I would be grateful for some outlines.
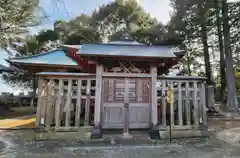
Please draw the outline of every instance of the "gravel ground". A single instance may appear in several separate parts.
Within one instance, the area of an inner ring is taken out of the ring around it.
[[[76,141],[67,142],[41,141],[33,141],[34,132],[30,131],[0,131],[0,158],[61,158],[73,158],[77,157],[86,158],[151,158],[222,158],[240,158],[240,153],[239,146],[235,144],[231,143],[231,141],[224,141],[229,137],[223,136],[219,134],[228,133],[233,134],[240,133],[240,128],[238,133],[232,129],[240,127],[239,121],[222,121],[216,120],[214,121],[209,121],[209,130],[211,130],[213,134],[210,138],[189,139],[185,140],[175,140],[170,144],[168,140],[164,144],[158,145],[142,145],[128,146],[121,144],[117,143],[113,144],[106,144],[87,146],[82,146]],[[220,135],[221,139],[216,139],[215,136],[219,136]],[[232,130],[236,133],[231,133]]]
[[[240,152],[239,147],[234,146],[223,142],[214,138],[215,137],[208,138],[181,140],[175,141],[170,144],[169,142],[161,145],[152,145],[128,146],[124,146],[120,144],[111,145],[107,144],[103,146],[81,146],[76,142],[72,141],[71,143],[57,142],[38,142],[32,141],[32,132],[28,131],[16,131],[12,132],[5,132],[1,134],[0,139],[0,158],[3,157],[9,158],[13,157],[22,158],[49,158],[53,157],[60,158],[73,158],[77,157],[86,158],[146,158],[188,158],[240,158]]]

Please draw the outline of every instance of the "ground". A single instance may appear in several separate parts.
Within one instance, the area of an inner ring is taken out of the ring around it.
[[[68,157],[75,158],[73,157],[90,158],[97,158],[101,157],[106,158],[124,158],[128,157],[145,158],[159,158],[157,157],[165,158],[163,157],[170,158],[172,157],[177,158],[239,158],[240,154],[239,148],[216,139],[214,137],[208,138],[195,139],[181,140],[175,141],[171,143],[167,142],[165,144],[153,145],[124,146],[119,144],[107,144],[99,146],[95,145],[91,146],[80,146],[76,141],[70,142],[35,142],[27,139],[26,135],[29,135],[28,131],[15,131],[13,132],[9,132],[2,134],[1,138],[2,140],[2,144],[0,144],[0,157],[38,158],[36,157],[46,158],[53,157],[64,158]]]
[[[219,139],[219,133],[224,132],[228,132],[237,127],[240,127],[239,121],[219,121],[213,120],[209,122],[209,128],[212,134],[209,138],[199,138],[180,140],[174,140],[170,143],[168,139],[164,142],[157,145],[141,145],[137,144],[133,145],[124,145],[120,143],[114,142],[103,144],[86,145],[82,146],[78,141],[68,141],[63,142],[55,141],[34,141],[33,138],[34,132],[30,130],[5,131],[1,132],[0,137],[0,157],[35,158],[39,157],[44,158],[54,157],[61,158],[71,157],[72,158],[76,157],[87,158],[97,158],[101,157],[108,158],[124,158],[128,157],[135,158],[133,157],[142,158],[156,158],[160,157],[173,158],[240,158],[240,152],[239,147],[235,144],[230,143],[232,142],[227,142],[223,139]]]
[[[177,140],[173,140],[173,142],[169,142],[169,140],[161,141],[156,145],[156,143],[152,144],[148,144],[144,145],[136,142],[124,143],[116,141],[111,141],[100,143],[84,144],[78,140],[62,141],[34,141],[35,133],[31,130],[4,130],[0,131],[0,158],[4,157],[8,158],[12,157],[21,158],[48,158],[52,157],[63,158],[69,157],[70,158],[78,157],[85,158],[97,158],[101,157],[106,158],[135,158],[156,158],[160,157],[173,158],[239,158],[240,156],[239,144],[240,138],[240,121],[232,120],[216,120],[212,119],[208,121],[210,134],[209,138],[197,138]],[[9,128],[21,126],[33,127],[35,119],[33,115],[27,116],[14,118],[10,119],[0,120],[0,127]]]

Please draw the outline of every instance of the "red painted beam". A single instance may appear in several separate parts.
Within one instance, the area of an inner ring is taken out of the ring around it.
[[[84,72],[91,73],[96,73],[96,64],[90,64],[89,65],[88,60],[82,60],[77,54],[78,49],[74,48],[67,48],[67,52],[69,57],[70,57],[75,61],[76,61],[79,66],[81,67]]]

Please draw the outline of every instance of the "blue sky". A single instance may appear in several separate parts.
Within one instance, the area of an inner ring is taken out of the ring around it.
[[[31,33],[36,33],[42,29],[52,28],[52,26],[55,20],[68,20],[77,16],[83,13],[87,14],[91,14],[91,12],[102,4],[106,4],[113,1],[114,0],[40,0],[40,11],[43,11],[48,17],[41,25],[37,27],[31,28]],[[164,23],[168,22],[170,18],[170,16],[169,12],[171,11],[171,7],[169,5],[169,0],[138,0],[139,4],[149,13],[160,21]],[[22,89],[14,88],[10,87],[12,86],[5,84],[0,78],[0,92],[12,92],[17,93]],[[8,57],[6,53],[0,53],[0,64],[2,64],[6,65],[6,62],[3,61]]]

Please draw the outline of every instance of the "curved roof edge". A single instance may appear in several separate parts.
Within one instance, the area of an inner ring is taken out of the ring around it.
[[[53,65],[70,66],[78,66],[78,64],[73,59],[66,55],[64,50],[59,48],[46,52],[44,52],[39,54],[27,56],[10,58],[9,59],[5,59],[8,63],[12,64],[14,63],[20,65],[28,64],[37,65],[45,65],[45,66],[49,65]]]
[[[6,59],[9,60],[18,60],[31,58],[45,55],[50,54],[57,51],[64,51],[60,48],[58,48],[45,52],[33,55],[25,56],[14,57],[12,58]]]

